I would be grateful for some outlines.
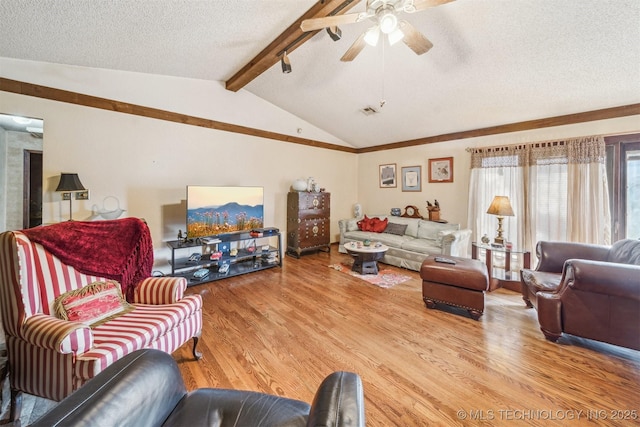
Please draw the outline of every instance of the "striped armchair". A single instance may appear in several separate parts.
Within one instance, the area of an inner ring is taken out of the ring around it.
[[[134,309],[97,326],[91,327],[76,321],[63,320],[54,316],[54,300],[61,294],[84,287],[92,283],[109,279],[98,274],[86,274],[60,260],[41,244],[29,239],[25,230],[0,233],[0,307],[8,354],[11,395],[11,420],[19,419],[21,407],[21,391],[59,402],[115,361],[138,349],[152,348],[171,353],[193,337],[193,355],[198,360],[201,355],[195,350],[202,327],[202,300],[200,295],[184,295],[187,281],[183,278],[147,277],[134,284],[128,298]]]

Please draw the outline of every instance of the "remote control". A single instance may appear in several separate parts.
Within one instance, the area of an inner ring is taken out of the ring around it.
[[[442,257],[435,257],[435,261],[439,263],[442,263],[454,265],[457,263],[454,260]]]

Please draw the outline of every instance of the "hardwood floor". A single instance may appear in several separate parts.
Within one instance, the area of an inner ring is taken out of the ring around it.
[[[174,353],[189,388],[216,387],[255,390],[311,402],[317,387],[325,376],[338,369],[357,372],[363,379],[368,426],[483,425],[640,425],[640,352],[564,335],[557,344],[547,342],[539,330],[535,310],[526,308],[519,294],[508,290],[499,290],[485,296],[485,314],[476,322],[463,311],[447,308],[432,310],[424,308],[419,273],[382,265],[412,277],[409,281],[389,289],[380,288],[330,268],[329,264],[350,260],[349,256],[338,253],[335,245],[330,252],[307,255],[299,259],[286,257],[282,269],[276,268],[189,288],[188,292],[200,293],[204,299],[203,332],[199,347],[204,356],[198,363],[192,359],[190,343]]]

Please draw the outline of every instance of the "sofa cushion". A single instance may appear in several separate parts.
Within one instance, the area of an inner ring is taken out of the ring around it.
[[[412,237],[404,235],[400,236],[387,233],[381,233],[357,231],[347,232],[344,235],[346,241],[360,241],[369,240],[373,242],[379,242],[388,246],[392,247],[396,247],[400,248],[402,244],[407,241],[414,240]]]
[[[408,226],[407,224],[403,224],[393,223],[389,222],[391,223],[388,223],[386,229],[384,230],[384,234],[385,233],[403,236],[404,235],[406,230]]]
[[[411,218],[407,218],[392,216],[388,218],[389,223],[394,223],[398,224],[407,225],[407,229],[405,230],[405,234],[412,237],[418,237],[418,225],[419,219]]]
[[[411,239],[413,240],[408,240],[402,243],[401,248],[405,250],[425,254],[440,254],[442,249],[435,245],[435,242],[430,240],[424,239]]]
[[[119,283],[115,281],[106,281],[102,282],[95,282],[89,285],[65,293],[56,298],[54,302],[54,311],[56,315],[60,319],[83,323],[93,327],[101,324],[109,320],[126,313],[134,309],[132,305],[128,304],[121,292]]]
[[[418,226],[417,237],[423,239],[427,239],[436,242],[438,239],[438,233],[441,231],[447,231],[445,230],[454,231],[459,230],[460,226],[459,224],[455,224],[443,223],[431,221],[423,220],[419,220]]]
[[[627,264],[640,265],[640,240],[625,239],[627,240],[619,240],[613,244],[609,252],[608,261],[610,262]]]
[[[176,333],[183,336],[190,336],[199,327],[201,322],[194,325],[187,321],[195,313],[202,310],[202,299],[195,295],[187,295],[178,303],[159,305],[134,304],[134,310],[98,326],[93,329],[94,345],[92,349],[78,356],[75,371],[76,377],[88,380],[104,369],[116,360],[131,352],[139,349],[151,347],[161,349],[170,348],[170,344],[177,339]]]

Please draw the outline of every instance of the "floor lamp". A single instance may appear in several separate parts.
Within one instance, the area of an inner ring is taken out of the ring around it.
[[[70,211],[69,214],[70,214],[69,221],[72,221],[72,192],[84,191],[86,190],[80,181],[77,173],[61,173],[60,181],[55,191],[58,192],[69,192]]]
[[[496,215],[498,220],[498,224],[497,235],[494,240],[495,244],[504,245],[504,240],[503,233],[502,222],[505,216],[515,216],[509,200],[508,196],[495,196],[487,212],[489,214]]]

